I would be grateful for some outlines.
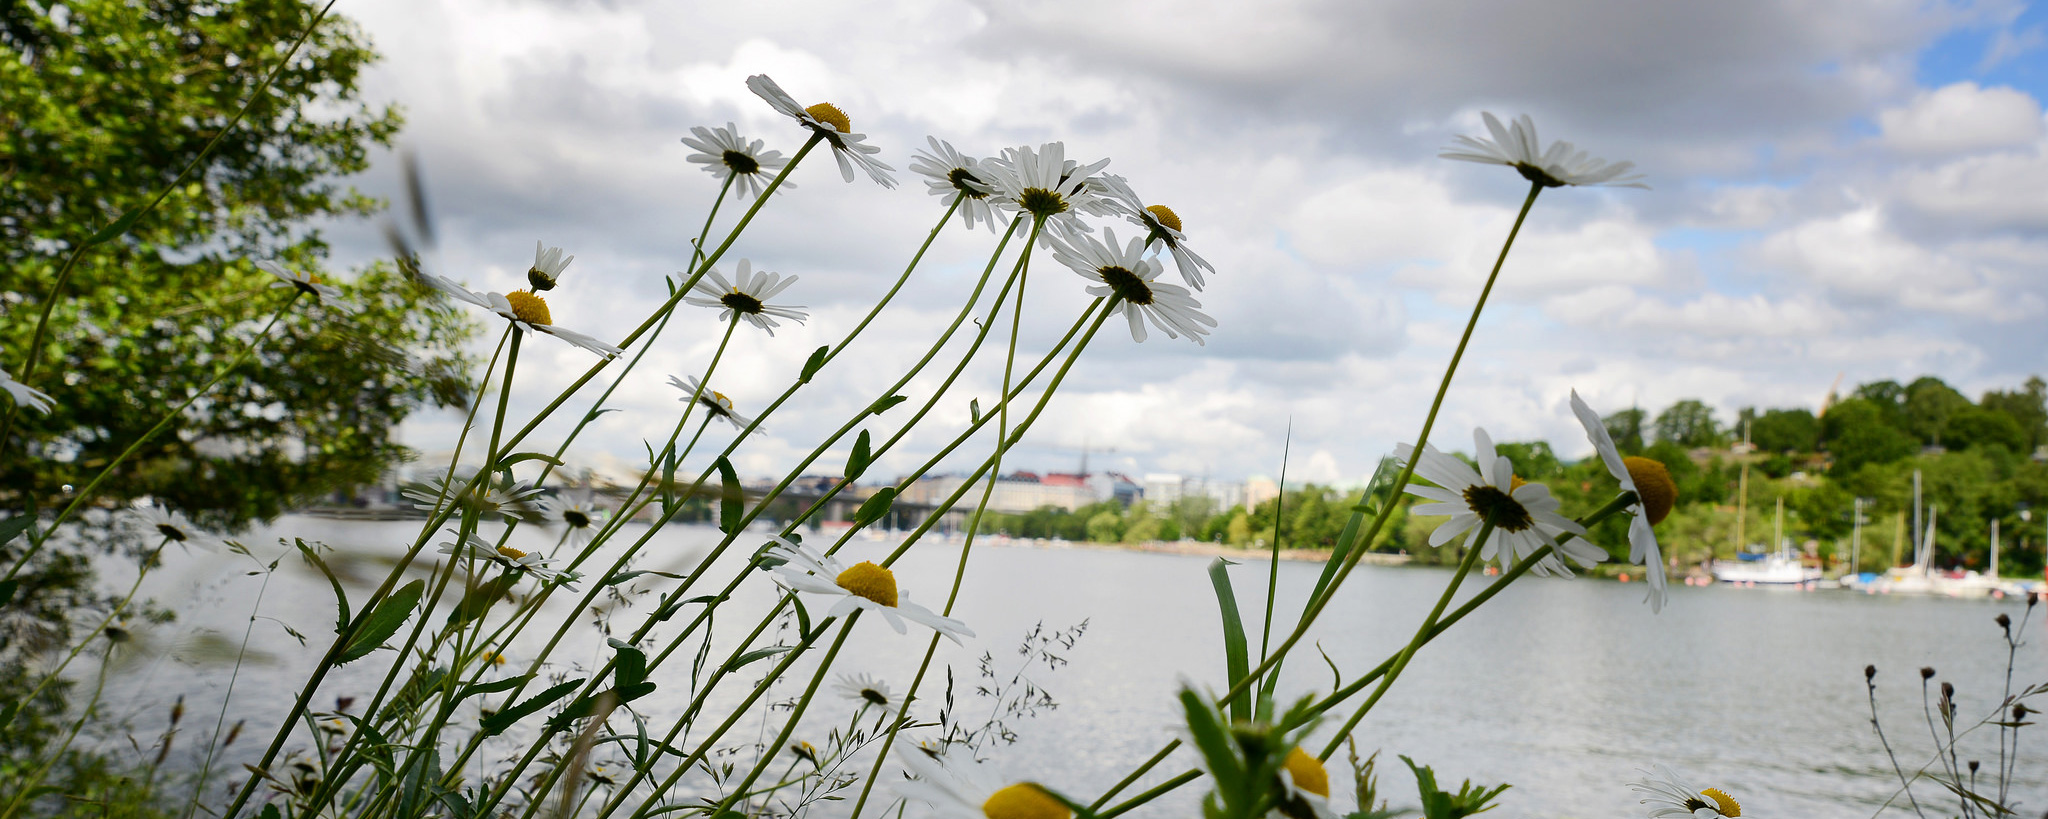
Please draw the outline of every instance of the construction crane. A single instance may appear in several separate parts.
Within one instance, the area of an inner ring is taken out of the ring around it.
[[[1824,416],[1827,412],[1838,399],[1838,390],[1845,375],[1844,371],[1838,371],[1838,375],[1828,390],[1821,406],[1815,417],[1818,418]]]

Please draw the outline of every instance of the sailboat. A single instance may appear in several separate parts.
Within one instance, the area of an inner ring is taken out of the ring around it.
[[[1775,550],[1766,552],[1741,551],[1735,561],[1714,560],[1710,570],[1717,581],[1745,585],[1814,587],[1822,580],[1823,572],[1820,568],[1804,566],[1798,551],[1786,545],[1783,536],[1783,498],[1777,501],[1774,535]],[[1746,463],[1741,482],[1746,485]],[[1738,543],[1741,536],[1741,526],[1738,522]]]

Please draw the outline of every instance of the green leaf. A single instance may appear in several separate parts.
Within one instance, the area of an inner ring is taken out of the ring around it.
[[[651,570],[633,570],[631,571],[622,571],[614,574],[603,581],[600,585],[607,586],[615,586],[626,582],[643,575],[654,575],[674,579],[683,579],[683,575],[673,573]]]
[[[378,648],[398,630],[409,617],[423,595],[425,582],[417,579],[402,587],[390,597],[380,602],[370,614],[358,624],[334,664],[342,665],[367,655]]]
[[[742,519],[745,499],[744,493],[733,467],[726,458],[720,457],[714,465],[720,476],[721,484],[720,507],[720,530],[729,535],[736,535]]]
[[[909,400],[904,396],[892,394],[879,399],[870,406],[867,413],[879,416],[895,406]]]
[[[855,526],[865,527],[888,513],[893,506],[897,492],[896,487],[883,487],[864,502],[857,510],[854,517]]]
[[[614,668],[615,685],[622,689],[642,682],[646,679],[647,659],[643,651],[616,639],[608,641],[617,652],[617,658]]]
[[[35,516],[24,514],[19,514],[0,522],[0,546],[8,543],[28,530],[35,522]]]
[[[125,213],[115,221],[92,234],[86,241],[86,245],[96,245],[114,239],[127,232],[142,215],[147,206],[139,205]]]
[[[484,683],[471,684],[460,690],[453,701],[459,702],[472,696],[497,693],[514,689],[533,679],[535,675],[530,673],[515,677]]]
[[[1190,688],[1183,688],[1177,696],[1182,705],[1189,732],[1206,763],[1205,767],[1216,780],[1216,787],[1221,792],[1232,793],[1242,788],[1245,775],[1245,762],[1220,713],[1208,701],[1206,697]]]
[[[979,425],[981,418],[981,414],[979,406],[978,399],[970,399],[970,409],[971,423]]]
[[[538,460],[556,467],[563,467],[563,461],[555,457],[534,452],[523,452],[511,455],[500,460],[498,465],[500,469],[528,460]]]
[[[859,434],[847,462],[845,473],[845,479],[849,482],[856,480],[864,473],[872,459],[870,434],[864,428]]]
[[[815,375],[824,365],[830,350],[830,346],[821,346],[814,351],[805,364],[799,379],[799,383],[809,383]]]
[[[1248,645],[1235,595],[1226,568],[1231,562],[1218,557],[1209,564],[1208,571],[1214,587],[1221,615],[1228,674],[1228,678],[1233,685],[1249,675]],[[1234,720],[1250,721],[1252,717],[1250,692],[1246,690],[1240,693],[1228,703]]]
[[[10,579],[5,581],[0,581],[0,606],[3,606],[11,602],[19,586],[19,581],[14,579]]]
[[[295,543],[304,558],[328,579],[336,595],[338,608],[336,634],[345,633],[348,627],[348,619],[351,609],[342,586],[337,577],[313,549],[308,546],[303,539],[295,538]]]
[[[260,819],[282,819],[280,811],[278,807],[275,803],[270,803],[264,805],[260,815]]]
[[[480,583],[466,591],[463,597],[449,614],[447,622],[452,627],[459,627],[483,617],[493,605],[503,600],[517,579],[517,575],[508,574]]]
[[[585,683],[586,679],[580,678],[553,686],[516,705],[511,706],[485,717],[481,721],[480,733],[483,738],[501,733],[526,717],[538,712],[554,702],[566,696]]]
[[[789,651],[794,647],[778,645],[746,652],[725,665],[724,671],[730,673],[756,661]]]

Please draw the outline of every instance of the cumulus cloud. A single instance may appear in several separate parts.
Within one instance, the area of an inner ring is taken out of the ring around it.
[[[1478,110],[1534,114],[1544,133],[1647,170],[1655,191],[1547,191],[1526,224],[1444,409],[1437,439],[1459,448],[1478,424],[1506,439],[1550,438],[1564,454],[1586,452],[1564,400],[1574,385],[1604,408],[1699,397],[1721,406],[1814,404],[1838,371],[1863,380],[1939,373],[1973,389],[2023,378],[2048,333],[2032,329],[2048,295],[2033,273],[2048,262],[2048,162],[2039,102],[2024,91],[1959,82],[1920,86],[1918,55],[1948,31],[2008,23],[1995,8],[1887,0],[1659,4],[1598,0],[1467,9],[1415,0],[1386,3],[958,3],[906,0],[886,14],[821,2],[692,6],[625,0],[600,4],[367,1],[353,8],[388,59],[363,81],[370,99],[403,104],[443,228],[436,269],[493,290],[517,287],[534,238],[565,246],[579,259],[551,303],[566,325],[621,336],[667,293],[663,278],[685,268],[718,184],[682,158],[689,126],[731,123],[789,154],[805,135],[743,88],[746,75],[767,72],[801,100],[839,103],[900,170],[931,133],[974,155],[1057,138],[1078,158],[1105,157],[1151,201],[1171,205],[1217,273],[1199,299],[1220,325],[1206,348],[1106,328],[1073,371],[1015,462],[1025,468],[1068,468],[1079,445],[1115,447],[1131,469],[1229,477],[1273,472],[1291,419],[1301,476],[1361,479],[1396,441],[1412,439],[1527,185],[1511,171],[1436,160],[1450,134],[1474,132]],[[813,349],[840,340],[904,269],[944,209],[917,186],[846,185],[822,156],[792,174],[796,186],[765,206],[727,257],[802,277],[789,298],[814,310],[808,325],[736,339],[711,382],[750,412],[783,393]],[[734,457],[750,475],[788,470],[923,355],[973,288],[997,239],[954,223],[932,240],[911,283],[858,341]],[[635,463],[673,432],[679,406],[664,377],[703,373],[723,328],[686,307],[576,447],[592,462]],[[966,425],[969,398],[991,407],[1003,373],[989,348],[964,367],[950,394],[877,470],[913,470]],[[1087,304],[1079,279],[1042,258],[1029,276],[1020,356],[1035,363]],[[514,413],[534,411],[592,363],[586,353],[531,344]],[[937,389],[985,318],[990,290],[956,339],[903,392],[919,403]],[[358,264],[384,252],[374,227],[330,225],[339,261]],[[408,443],[444,447],[461,419],[430,415],[407,427]],[[372,194],[399,191],[389,162],[359,181]],[[726,201],[709,236],[715,244],[749,203]],[[879,436],[908,420],[893,414],[862,421]],[[601,377],[568,406],[585,407],[609,380]],[[2019,31],[1996,54],[2032,47]],[[845,455],[841,441],[813,469]],[[570,422],[536,433],[556,441]]]
[[[2026,93],[2007,87],[1980,88],[1975,82],[1961,82],[1920,94],[1904,106],[1886,109],[1879,114],[1883,143],[1890,149],[1909,154],[1948,154],[2014,147],[2033,143],[2044,134],[2040,103]]]

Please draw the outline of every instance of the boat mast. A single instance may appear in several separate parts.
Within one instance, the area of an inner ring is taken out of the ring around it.
[[[1746,545],[1746,488],[1749,465],[1746,460],[1742,463],[1739,477],[1737,518],[1735,552],[1738,557],[1744,552]]]
[[[1786,550],[1783,535],[1783,496],[1776,498],[1776,509],[1774,519],[1774,539],[1769,553],[1775,554]]]
[[[1922,563],[1921,511],[1922,507],[1922,475],[1920,470],[1916,469],[1913,473],[1913,518],[1911,531],[1913,538],[1913,552],[1916,567]]]
[[[1990,566],[1989,577],[1995,579],[1999,577],[1999,522],[1998,518],[1992,518],[1990,526]]]

